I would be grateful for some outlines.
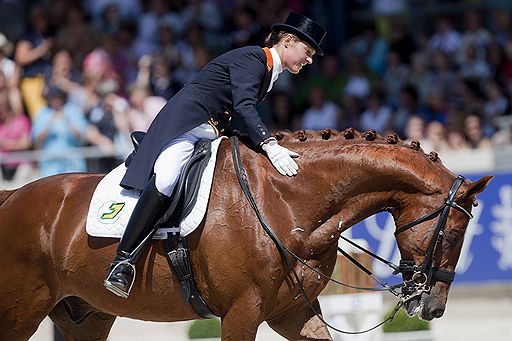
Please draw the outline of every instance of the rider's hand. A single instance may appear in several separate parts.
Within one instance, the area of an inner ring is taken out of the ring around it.
[[[285,175],[292,176],[297,174],[298,166],[292,157],[299,157],[299,154],[289,150],[287,148],[280,146],[274,138],[271,138],[263,142],[261,146],[266,153],[274,167],[277,169],[280,174]]]

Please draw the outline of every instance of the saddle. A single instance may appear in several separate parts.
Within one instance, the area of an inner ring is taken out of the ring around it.
[[[154,231],[161,227],[168,228],[167,238],[164,242],[164,248],[169,265],[174,272],[181,285],[185,300],[201,317],[208,318],[215,316],[208,307],[199,292],[193,276],[188,249],[185,237],[180,237],[179,222],[190,213],[196,203],[200,185],[201,178],[211,156],[211,140],[207,139],[200,139],[195,146],[192,156],[185,166],[179,177],[177,184],[169,200],[170,202],[168,208],[155,225]],[[134,149],[130,155],[125,159],[125,165],[128,166],[137,152],[138,148],[146,133],[140,131],[136,131],[131,134]]]

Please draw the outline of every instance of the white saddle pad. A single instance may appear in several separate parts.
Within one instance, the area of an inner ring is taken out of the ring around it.
[[[88,235],[98,237],[121,238],[125,230],[132,212],[138,200],[140,192],[136,190],[127,190],[118,185],[127,170],[123,162],[103,178],[100,182],[95,190],[90,204],[87,218],[86,229]],[[153,239],[167,239],[167,232],[179,230],[182,236],[186,236],[194,231],[200,224],[205,214],[210,194],[218,148],[222,139],[227,137],[220,137],[213,141],[211,150],[212,154],[200,182],[197,200],[191,212],[180,222],[179,227],[160,228],[154,235]]]

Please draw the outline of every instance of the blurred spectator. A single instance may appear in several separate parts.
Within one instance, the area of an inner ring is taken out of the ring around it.
[[[457,76],[450,58],[446,54],[441,51],[435,51],[432,57],[432,63],[431,82],[441,89],[446,95],[452,92],[457,80]]]
[[[398,53],[392,51],[388,53],[387,62],[387,67],[385,72],[382,78],[382,82],[385,87],[387,91],[388,97],[388,102],[392,107],[396,108],[399,101],[398,97],[401,89],[408,82],[409,74],[409,69],[406,64],[401,63],[400,57]]]
[[[87,118],[88,123],[87,132],[87,140],[90,144],[99,147],[105,154],[111,154],[126,147],[130,132],[129,121],[127,116],[129,107],[127,101],[113,93],[106,95],[99,105],[91,110]],[[108,172],[118,165],[120,161],[116,156],[106,156],[99,159],[97,163],[90,164],[89,171],[100,172]]]
[[[260,42],[257,41],[260,28],[257,23],[254,19],[255,15],[250,7],[246,6],[240,6],[236,8],[233,14],[233,29],[230,34],[231,48],[243,47],[250,45],[256,45]]]
[[[339,97],[347,80],[345,75],[341,73],[337,57],[332,55],[324,55],[320,61],[320,72],[310,73],[300,85],[298,93],[294,94],[294,101],[296,106],[300,108],[304,107],[307,103],[309,99],[309,95],[313,88],[320,86],[326,94],[328,100],[332,101],[336,101]]]
[[[348,70],[348,78],[345,86],[343,90],[344,94],[355,97],[361,99],[367,97],[370,91],[371,85],[368,77],[365,73],[364,65],[359,59],[355,58],[351,58],[349,61]]]
[[[427,121],[437,121],[441,123],[446,123],[447,119],[447,112],[448,108],[446,96],[441,89],[435,88],[431,88],[428,98],[426,110]]]
[[[183,19],[179,13],[170,11],[169,4],[166,0],[151,0],[149,3],[149,7],[147,11],[140,16],[138,20],[138,35],[137,40],[145,42],[158,43],[157,39],[158,37],[157,32],[160,26],[164,24],[172,26],[174,32],[179,35],[183,32],[184,24]]]
[[[16,47],[15,61],[23,67],[23,72],[20,85],[21,89],[21,93],[29,115],[33,120],[35,115],[40,109],[46,105],[43,95],[43,91],[45,86],[44,77],[45,70],[50,66],[51,50],[54,42],[53,37],[53,28],[49,27],[47,11],[43,6],[36,6],[30,11],[31,30],[18,43]]]
[[[399,97],[398,106],[393,115],[392,122],[392,129],[400,134],[406,133],[404,130],[407,122],[409,122],[409,118],[415,116],[421,117],[424,122],[426,115],[425,109],[422,106],[419,101],[418,94],[415,88],[411,85],[405,85],[400,91]]]
[[[199,70],[198,67],[198,54],[204,49],[203,32],[202,28],[198,25],[191,25],[188,29],[183,40],[180,41],[177,45],[180,52],[180,63],[175,70],[177,81],[181,84],[185,84],[190,82]]]
[[[409,75],[409,83],[413,85],[417,89],[421,103],[426,103],[429,95],[430,90],[434,84],[432,72],[429,72],[429,67],[427,54],[423,51],[420,51],[413,54],[412,59],[411,71]]]
[[[360,35],[353,38],[348,47],[348,54],[362,59],[365,63],[369,70],[379,75],[382,75],[385,69],[386,57],[388,50],[388,46],[386,42],[378,36],[375,26],[372,24],[368,24]]]
[[[81,82],[81,77],[79,73],[75,71],[69,51],[65,49],[61,49],[53,55],[51,68],[48,68],[45,77],[45,83],[47,87],[57,87],[68,94],[70,92],[75,88],[80,86]]]
[[[417,48],[417,45],[415,40],[411,34],[403,20],[395,20],[392,24],[390,42],[390,50],[398,54],[400,58],[400,63],[410,64],[410,60],[411,56]]]
[[[512,39],[512,27],[511,23],[510,12],[506,10],[502,9],[498,9],[493,12],[492,17],[492,25],[493,35],[499,46],[503,46],[506,41]]]
[[[87,11],[92,17],[94,21],[98,20],[102,13],[105,7],[112,4],[116,5],[119,9],[120,15],[122,19],[137,19],[142,12],[142,5],[140,0],[87,0],[82,2],[84,7]]]
[[[476,148],[491,148],[491,140],[484,136],[481,125],[481,119],[476,115],[468,115],[464,121],[464,132],[467,140],[471,148],[475,149]]]
[[[430,39],[428,43],[428,48],[432,50],[438,50],[447,54],[453,56],[459,51],[461,44],[461,36],[452,26],[452,22],[446,17],[441,17],[436,24],[436,30]]]
[[[121,83],[118,75],[115,70],[110,57],[104,48],[99,47],[88,54],[84,60],[83,69],[84,77],[88,77],[94,80],[96,89],[97,93],[103,94],[120,91],[121,87]]]
[[[389,130],[391,121],[391,108],[384,103],[385,96],[382,90],[378,89],[373,89],[368,98],[368,105],[365,111],[361,115],[361,129],[365,131],[374,129],[381,134],[385,133]]]
[[[63,91],[55,87],[50,87],[46,94],[48,105],[39,111],[33,121],[32,134],[32,140],[35,148],[41,150],[41,157],[44,159],[39,162],[39,169],[41,177],[62,173],[80,171],[86,171],[86,166],[85,161],[82,157],[70,152],[69,148],[75,148],[83,145],[87,124],[79,107],[71,103],[66,102],[66,96]]]
[[[206,32],[212,33],[220,30],[222,26],[222,18],[220,8],[215,0],[191,0],[187,1],[188,5],[181,11],[181,19],[183,20],[184,28],[187,29],[190,25],[197,24],[204,28]],[[253,15],[249,17],[250,23],[255,23]]]
[[[428,123],[425,129],[425,143],[423,149],[426,154],[432,151],[440,152],[444,151],[449,150],[448,142],[446,139],[446,131],[444,126],[441,122],[437,121],[433,121]]]
[[[171,66],[169,61],[163,54],[157,54],[153,57],[149,56],[144,56],[139,59],[139,71],[136,83],[137,87],[148,88],[153,95],[165,98],[167,100],[176,94],[180,90],[182,86],[177,82],[174,70],[171,70]]]
[[[310,107],[304,112],[302,120],[302,128],[305,129],[320,130],[329,128],[337,130],[340,113],[340,108],[331,101],[327,101],[325,92],[320,86],[316,86],[311,90],[309,98]]]
[[[492,80],[485,83],[485,91],[486,101],[483,110],[484,123],[483,129],[486,136],[490,136],[496,131],[496,127],[493,125],[493,121],[494,117],[504,115],[510,113],[510,103],[508,98],[504,94],[496,82]]]
[[[280,131],[289,129],[296,130],[300,128],[300,123],[295,122],[298,116],[293,116],[292,105],[292,99],[290,95],[286,92],[274,92],[271,98],[271,109],[272,119],[268,126],[270,130],[276,131]]]
[[[447,140],[448,146],[450,150],[456,150],[458,151],[463,150],[467,150],[470,148],[469,145],[464,136],[464,134],[459,131],[454,129],[450,129],[447,133]]]
[[[14,112],[11,107],[7,93],[0,93],[0,152],[3,154],[13,151],[27,150],[30,146],[30,123],[28,117],[20,112]],[[12,160],[2,163],[1,166],[2,175],[3,179],[9,181],[13,179],[17,169],[21,162],[20,160]]]
[[[19,87],[19,70],[17,66],[14,61],[9,58],[9,57],[13,51],[13,44],[7,38],[3,33],[0,33],[0,71],[2,71],[6,79],[7,83],[9,87]]]
[[[180,52],[176,45],[177,41],[176,37],[176,33],[170,25],[164,23],[160,27],[158,31],[159,36],[159,40],[158,51],[156,54],[161,54],[173,65],[177,65],[180,61]]]
[[[56,44],[59,48],[67,50],[72,57],[74,69],[78,69],[82,66],[85,56],[95,48],[99,39],[99,33],[86,21],[84,11],[76,4],[70,7],[68,11],[65,23],[58,32],[56,39]]]
[[[425,150],[427,146],[425,135],[425,122],[423,118],[419,116],[415,115],[408,116],[408,118],[404,128],[404,138],[405,136],[404,142],[409,143],[413,141],[417,141],[420,142],[420,146]]]
[[[24,110],[23,109],[23,105],[21,95],[19,90],[15,85],[9,84],[8,80],[6,76],[2,70],[0,70],[0,96],[6,97],[9,102],[9,108],[16,114],[22,114]]]
[[[157,96],[150,96],[150,93],[146,87],[134,86],[130,91],[128,115],[130,125],[129,130],[132,131],[146,131],[156,115],[165,104],[167,99]]]
[[[341,95],[341,117],[339,125],[341,129],[347,128],[351,127],[356,129],[360,129],[360,120],[361,108],[358,100],[356,97],[348,95]]]
[[[491,75],[491,71],[489,66],[487,62],[484,58],[478,56],[477,49],[474,45],[469,44],[465,46],[463,52],[463,56],[461,59],[461,61],[459,73],[463,78],[473,80],[481,80],[489,78]]]
[[[489,31],[483,26],[480,14],[476,11],[469,11],[464,14],[465,26],[466,29],[462,36],[461,41],[461,45],[459,51],[462,53],[459,57],[463,60],[465,59],[465,55],[467,48],[471,46],[474,50],[477,59],[482,60],[485,58],[485,51],[488,45],[491,41],[491,36]]]

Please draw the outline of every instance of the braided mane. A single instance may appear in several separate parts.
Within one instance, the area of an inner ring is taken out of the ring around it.
[[[409,144],[405,143],[397,134],[391,134],[386,137],[379,134],[374,130],[363,132],[358,131],[353,128],[348,128],[342,131],[338,131],[334,129],[325,129],[321,131],[305,130],[300,130],[295,132],[287,131],[282,131],[275,133],[275,136],[278,141],[289,142],[300,141],[298,142],[327,140],[346,141],[346,143],[355,143],[370,142],[384,144],[396,144],[410,147],[412,149],[423,153],[419,141],[414,140]],[[426,154],[431,161],[436,162],[440,159],[436,152],[432,151],[428,154]]]

